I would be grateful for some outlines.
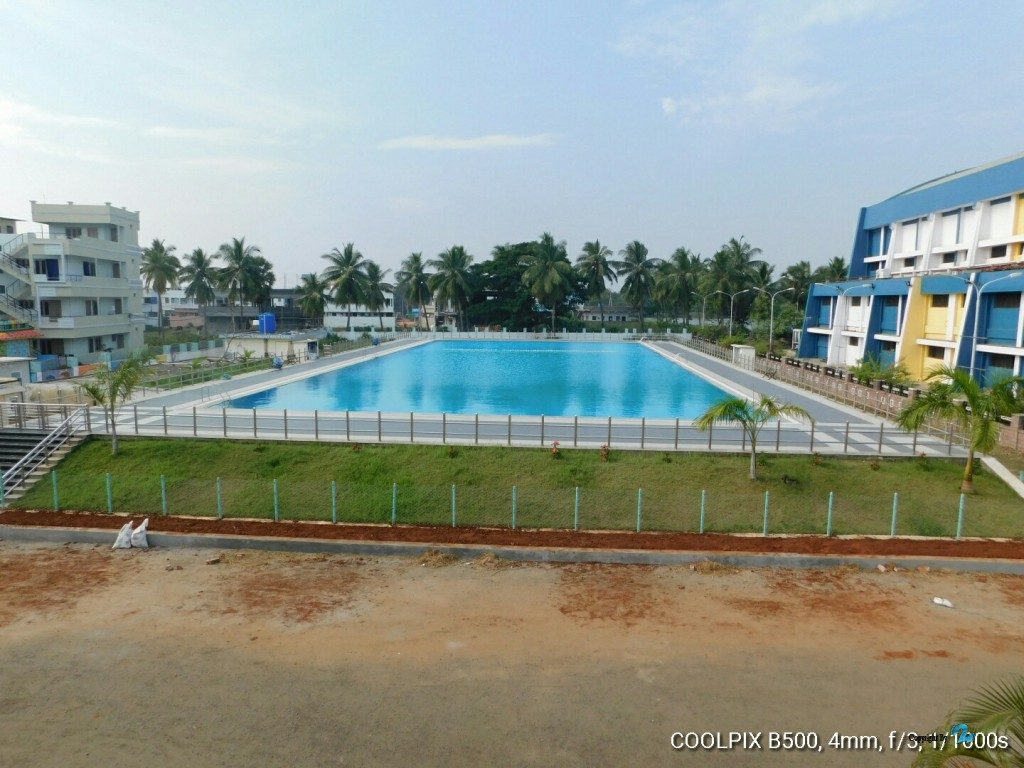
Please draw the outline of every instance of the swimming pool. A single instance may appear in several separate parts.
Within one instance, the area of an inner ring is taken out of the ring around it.
[[[567,416],[636,417],[694,419],[727,394],[706,380],[680,367],[638,343],[527,341],[445,341],[427,344],[231,400],[227,407],[250,409],[462,413]]]

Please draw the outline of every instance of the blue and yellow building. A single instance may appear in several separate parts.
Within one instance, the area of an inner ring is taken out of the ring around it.
[[[924,379],[937,364],[956,365],[972,371],[983,382],[1005,374],[1024,375],[1024,153],[926,182],[860,211],[847,281],[815,284],[809,294],[798,350],[799,357],[819,359],[836,366],[851,365],[870,354],[889,364],[901,360],[916,379]]]

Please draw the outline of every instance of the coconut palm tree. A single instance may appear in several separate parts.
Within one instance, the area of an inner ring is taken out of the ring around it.
[[[271,291],[276,279],[271,262],[261,255],[251,256],[246,262],[245,277],[245,295],[249,302],[262,311],[270,305]]]
[[[683,317],[685,322],[689,322],[692,304],[696,293],[702,270],[702,261],[699,255],[695,255],[686,248],[680,247],[661,265],[656,277],[655,291],[659,300]]]
[[[131,399],[133,393],[150,374],[147,366],[150,356],[147,348],[142,348],[126,358],[113,370],[110,365],[103,365],[94,374],[94,380],[80,385],[82,390],[98,404],[103,407],[110,424],[112,455],[117,456],[119,448],[117,429],[117,409]]]
[[[794,289],[792,296],[799,308],[803,311],[809,290],[815,279],[813,271],[809,262],[804,259],[786,268],[781,281],[785,287],[790,287]]]
[[[207,307],[215,301],[216,297],[215,291],[219,280],[218,271],[213,261],[213,257],[200,248],[196,248],[186,257],[180,273],[180,279],[184,287],[185,296],[194,299],[201,308],[204,333],[208,331],[207,326]]]
[[[352,305],[363,302],[366,288],[366,261],[361,253],[355,249],[354,244],[349,242],[340,250],[336,247],[321,257],[329,262],[323,276],[329,284],[333,300],[338,304],[347,305],[346,332],[351,330]]]
[[[581,255],[576,258],[576,267],[585,282],[589,295],[597,296],[602,326],[604,325],[603,297],[609,282],[615,282],[616,276],[609,260],[613,255],[611,249],[596,240],[583,244]]]
[[[814,422],[808,412],[799,406],[781,403],[768,395],[761,394],[758,401],[754,403],[742,398],[729,398],[711,406],[695,423],[702,430],[707,430],[716,422],[739,422],[750,444],[749,480],[757,480],[757,442],[759,433],[768,421],[778,419],[785,415]]]
[[[426,315],[425,307],[430,298],[429,278],[421,252],[413,252],[402,262],[400,270],[396,274],[396,279],[407,300],[418,307],[420,311],[420,319],[424,321],[426,330],[430,330],[429,321]]]
[[[571,292],[574,273],[572,266],[568,259],[565,241],[555,241],[550,233],[544,232],[534,246],[533,252],[527,260],[526,268],[522,277],[523,282],[537,301],[551,309],[551,331],[554,335],[557,304]]]
[[[391,270],[382,268],[375,262],[371,260],[366,262],[365,269],[365,275],[366,281],[363,302],[370,312],[378,313],[381,332],[384,328],[382,311],[387,305],[387,300],[384,293],[393,292],[394,288],[386,279]]]
[[[435,298],[435,305],[453,305],[458,314],[460,329],[463,325],[463,316],[464,306],[471,292],[471,282],[469,268],[473,259],[461,245],[454,245],[427,263],[436,272],[428,279],[428,285]]]
[[[324,314],[330,288],[328,282],[316,273],[307,273],[300,276],[299,290],[300,294],[298,303],[301,310],[306,317],[322,326],[324,322]]]
[[[652,294],[656,271],[662,263],[660,259],[650,257],[647,247],[639,241],[632,241],[618,254],[623,258],[611,263],[618,277],[623,279],[622,293],[638,312],[641,330],[644,324],[644,309]]]
[[[162,311],[163,296],[167,289],[176,287],[181,269],[180,261],[174,253],[176,249],[174,245],[166,246],[163,240],[154,239],[149,247],[144,250],[139,271],[147,288],[154,291],[158,298],[158,327],[161,340],[164,334],[164,319]]]
[[[923,742],[921,751],[913,764],[915,768],[964,768],[975,765],[1002,766],[1006,768],[1024,768],[1024,680],[1023,676],[982,687],[936,731],[950,736],[942,742]],[[990,736],[986,737],[983,743],[974,743],[972,734],[995,734],[1005,740],[1006,747],[996,746],[989,748]]]
[[[245,244],[245,237],[241,238],[232,238],[231,242],[222,244],[218,251],[218,257],[224,262],[224,266],[220,269],[220,286],[227,292],[229,302],[233,305],[237,302],[239,309],[237,323],[233,323],[233,329],[239,331],[242,323],[242,309],[245,303],[248,289],[252,282],[252,263],[254,258],[262,256],[259,246]]]
[[[1002,377],[987,388],[963,369],[944,365],[933,370],[927,378],[931,383],[927,389],[905,407],[896,420],[907,431],[917,431],[928,417],[935,416],[955,422],[968,437],[968,452],[961,488],[964,493],[973,492],[974,462],[976,452],[988,451],[998,443],[999,419],[1020,411],[1019,392],[1024,383],[1024,377]]]
[[[815,281],[822,282],[834,282],[841,281],[847,278],[848,272],[848,266],[845,260],[841,257],[834,257],[822,267],[817,270],[814,274]]]

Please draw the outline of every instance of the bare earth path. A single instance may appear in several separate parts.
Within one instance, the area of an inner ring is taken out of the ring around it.
[[[257,766],[632,765],[910,765],[912,754],[825,751],[821,754],[673,752],[668,739],[676,730],[814,730],[821,734],[876,735],[887,747],[890,730],[930,731],[968,688],[1023,669],[1024,579],[914,572],[692,570],[630,566],[508,566],[485,562],[424,566],[414,560],[229,552],[208,566],[211,554],[185,551],[112,552],[102,547],[18,545],[0,542],[0,766]],[[932,605],[934,594],[953,600],[953,610]]]

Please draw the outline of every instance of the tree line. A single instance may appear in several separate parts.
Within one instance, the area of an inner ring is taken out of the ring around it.
[[[777,336],[801,321],[808,292],[813,282],[845,279],[847,262],[838,256],[816,271],[807,261],[799,261],[776,275],[774,266],[761,259],[761,250],[741,238],[731,238],[708,259],[681,246],[665,258],[654,257],[638,239],[628,243],[616,253],[600,240],[586,242],[571,261],[566,243],[545,232],[537,240],[495,246],[486,260],[476,262],[462,245],[454,245],[428,260],[420,251],[409,254],[389,283],[390,270],[363,256],[352,242],[322,255],[327,264],[323,271],[302,274],[298,288],[300,309],[311,322],[322,324],[327,303],[349,307],[346,329],[351,330],[352,307],[358,304],[377,314],[387,305],[386,293],[394,292],[419,311],[419,323],[430,329],[426,308],[431,303],[442,313],[451,312],[457,327],[490,326],[535,328],[544,323],[538,313],[546,313],[553,331],[559,316],[572,320],[579,305],[594,302],[604,325],[606,304],[615,290],[636,314],[641,328],[649,316],[681,318],[688,326],[696,315],[704,327],[711,316],[717,320],[716,334],[729,311],[741,329],[750,323],[756,333],[767,320],[771,295],[781,291],[776,298]],[[187,295],[203,307],[213,302],[215,290],[226,291],[231,304],[264,306],[274,282],[273,269],[257,248],[241,238],[222,245],[212,256],[196,248],[181,265],[171,247],[156,239],[144,253],[141,274],[157,295],[162,318],[162,292],[181,283]]]

